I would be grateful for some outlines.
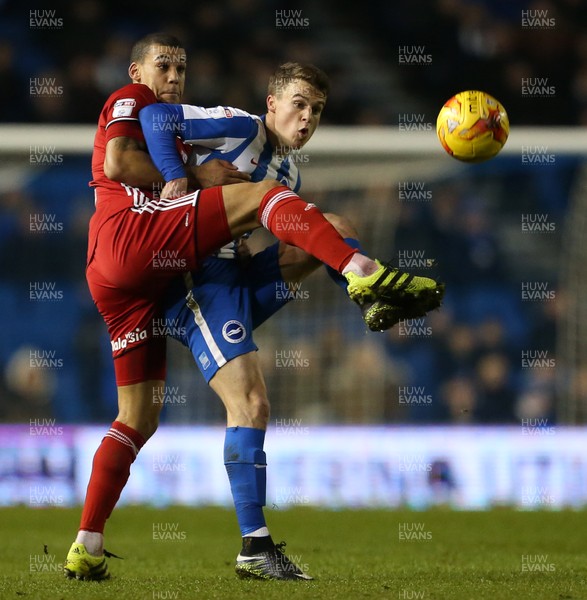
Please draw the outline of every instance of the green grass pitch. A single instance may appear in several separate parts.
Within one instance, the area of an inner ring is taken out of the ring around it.
[[[486,512],[349,510],[327,511],[305,508],[267,511],[269,525],[276,540],[287,539],[287,552],[316,578],[311,582],[238,581],[232,569],[240,545],[234,513],[217,507],[204,509],[127,507],[116,509],[108,525],[106,548],[125,559],[110,559],[111,580],[102,583],[65,580],[59,568],[74,537],[80,509],[30,509],[22,507],[0,509],[0,599],[78,600],[107,599],[115,600],[272,599],[322,599],[475,600],[566,600],[587,599],[587,513],[579,511],[521,512],[503,509]]]

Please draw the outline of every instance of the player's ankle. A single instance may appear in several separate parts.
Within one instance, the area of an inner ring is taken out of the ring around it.
[[[256,537],[244,536],[242,539],[242,546],[241,555],[246,556],[251,556],[263,552],[271,550],[274,547],[274,543],[270,535],[260,537]]]
[[[376,271],[380,267],[375,261],[368,257],[357,252],[353,255],[348,263],[343,269],[342,273],[343,275],[349,272],[352,272],[360,277],[367,277]]]
[[[88,554],[95,556],[101,556],[103,553],[103,533],[81,530],[77,533],[76,542],[84,545]]]

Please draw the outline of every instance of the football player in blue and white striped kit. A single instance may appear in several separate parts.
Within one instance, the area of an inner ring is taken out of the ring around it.
[[[205,260],[200,271],[186,274],[169,292],[165,320],[185,335],[176,337],[190,349],[205,379],[222,400],[227,410],[227,426],[224,450],[224,458],[243,540],[242,548],[237,558],[236,571],[239,576],[266,579],[312,579],[290,561],[270,537],[263,513],[266,483],[266,458],[263,447],[269,415],[269,403],[251,332],[284,305],[293,295],[282,291],[294,288],[322,263],[299,249],[279,242],[244,261],[238,259],[237,241]],[[266,115],[256,116],[239,109],[221,106],[210,108],[186,105],[152,104],[140,112],[141,125],[153,161],[168,183],[162,197],[173,197],[187,193],[184,163],[177,149],[177,137],[193,145],[197,164],[216,158],[224,159],[251,176],[251,180],[276,179],[297,193],[301,184],[298,168],[290,156],[308,142],[317,128],[329,91],[328,77],[313,65],[286,62],[269,79]],[[356,232],[348,220],[333,214],[325,214],[348,244],[360,249]],[[329,274],[346,290],[347,280],[330,269]],[[417,309],[412,315],[404,309],[398,309],[398,319],[423,314]],[[283,223],[285,228],[296,223]]]

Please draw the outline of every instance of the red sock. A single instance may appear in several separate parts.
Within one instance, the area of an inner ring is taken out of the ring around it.
[[[340,273],[352,257],[358,251],[346,243],[342,237],[326,219],[319,209],[303,200],[286,186],[279,186],[269,191],[263,198],[258,210],[258,219],[261,224],[283,242],[300,248]]]
[[[103,533],[106,521],[109,517],[129,477],[131,465],[145,441],[143,437],[137,431],[115,420],[94,455],[91,477],[88,486],[79,529]]]

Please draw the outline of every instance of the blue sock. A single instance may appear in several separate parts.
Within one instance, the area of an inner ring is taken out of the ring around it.
[[[325,265],[327,270],[328,274],[334,282],[338,285],[346,292],[348,283],[345,277],[330,267]],[[358,239],[352,238],[344,238],[344,241],[350,246],[357,249],[361,254],[365,254],[362,248],[360,243]]]
[[[266,504],[266,456],[263,450],[265,431],[259,429],[244,427],[232,427],[226,429],[224,449],[224,461],[230,484],[237,517],[242,537],[266,525],[262,507]]]

